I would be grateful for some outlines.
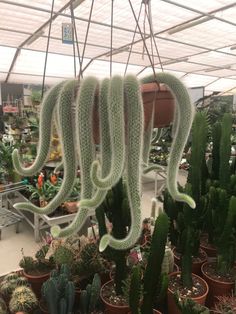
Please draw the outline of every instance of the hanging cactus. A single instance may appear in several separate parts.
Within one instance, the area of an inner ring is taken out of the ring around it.
[[[144,116],[140,85],[135,76],[127,75],[124,79],[116,75],[110,80],[106,79],[100,84],[95,77],[88,77],[81,81],[77,98],[75,92],[77,85],[74,81],[63,82],[54,87],[47,95],[44,101],[41,113],[40,136],[40,151],[33,166],[21,171],[17,151],[12,155],[16,169],[25,174],[32,175],[40,169],[45,162],[50,142],[50,132],[52,125],[54,110],[56,116],[55,120],[63,149],[63,159],[64,177],[62,185],[56,197],[43,208],[36,207],[32,204],[24,203],[15,204],[16,209],[25,209],[40,214],[50,214],[65,200],[72,190],[76,175],[78,163],[80,167],[81,181],[81,199],[78,205],[78,212],[70,225],[62,229],[58,226],[53,226],[51,230],[54,237],[64,237],[80,230],[87,218],[91,214],[90,210],[96,209],[104,200],[109,190],[123,177],[125,178],[130,210],[131,226],[127,235],[124,239],[118,239],[109,234],[105,234],[100,241],[100,250],[104,251],[108,245],[117,250],[125,250],[133,246],[139,238],[141,231],[141,178],[144,153]],[[175,200],[185,202],[194,208],[195,204],[194,200],[189,196],[180,192],[177,186],[177,175],[179,165],[192,123],[194,111],[186,88],[179,80],[170,74],[162,73],[144,79],[143,83],[156,81],[164,83],[170,88],[176,99],[178,113],[175,117],[176,130],[174,135],[174,139],[171,149],[167,175],[167,186],[171,195]],[[95,144],[93,138],[93,111],[96,91],[99,89],[99,105],[101,152],[101,160],[96,159],[95,150]],[[73,114],[72,106],[76,97],[76,115]],[[123,117],[125,112],[128,118]]]

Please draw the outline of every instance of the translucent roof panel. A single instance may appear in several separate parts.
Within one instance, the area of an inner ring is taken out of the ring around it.
[[[113,37],[112,46],[113,74],[119,74],[123,76],[133,39],[134,43],[129,60],[128,72],[136,73],[142,76],[152,72],[149,59],[142,40],[142,36],[146,38],[145,42],[149,53],[153,58],[156,70],[160,70],[159,54],[164,70],[183,78],[187,85],[191,87],[200,86],[220,90],[234,84],[236,75],[236,49],[230,49],[236,47],[235,24],[236,2],[231,0],[187,0],[151,0],[151,14],[158,53],[155,49],[155,45],[151,45],[148,18],[145,14],[145,5],[143,0],[130,0],[137,18],[141,5],[142,9],[139,21],[140,31],[136,26],[136,22],[130,6],[129,1],[114,1],[113,28],[111,32],[111,0],[94,0],[91,22],[89,18],[92,0],[74,0],[73,6],[77,5],[74,11],[80,56],[84,52],[84,67],[92,60],[91,64],[86,68],[84,75],[95,75],[99,77],[105,77],[110,75],[110,65],[111,33]],[[5,81],[7,76],[9,82],[25,82],[24,80],[41,83],[44,67],[50,21],[52,0],[1,0],[0,5],[0,69],[1,73],[0,80]],[[54,0],[54,8],[53,17],[59,12],[52,22],[51,27],[46,75],[46,80],[52,83],[58,80],[74,76],[74,54],[73,45],[62,43],[62,23],[71,23],[70,0]],[[75,50],[76,58],[76,74],[78,74],[79,68],[77,45]],[[213,14],[214,18],[207,20],[208,14]],[[84,51],[85,39],[88,42]],[[31,43],[27,42],[31,37]],[[87,37],[88,24],[89,28]],[[7,72],[11,69],[11,73]]]
[[[217,91],[225,91],[236,87],[236,80],[228,79],[219,79],[208,86],[208,90]]]

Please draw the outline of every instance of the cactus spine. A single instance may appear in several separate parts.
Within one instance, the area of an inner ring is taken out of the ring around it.
[[[9,304],[9,308],[12,314],[13,313],[22,312],[29,313],[36,309],[38,302],[36,297],[32,290],[28,287],[22,286],[16,288],[13,293]]]
[[[230,166],[229,161],[231,153],[231,140],[230,136],[232,131],[232,118],[231,114],[227,113],[223,116],[222,124],[222,128],[220,144],[220,161],[219,176],[220,186],[225,189],[228,187],[229,180],[230,174]]]
[[[97,304],[99,300],[101,286],[101,282],[100,278],[98,274],[95,274],[91,285],[89,284],[87,285],[86,290],[82,290],[81,292],[80,299],[80,313],[83,314],[89,314],[93,313],[96,309]]]
[[[156,220],[149,254],[147,266],[145,273],[144,280],[144,292],[143,303],[141,309],[143,314],[153,314],[153,306],[156,296],[162,297],[163,291],[167,292],[166,291],[168,285],[168,281],[166,275],[161,275],[162,268],[162,264],[165,252],[165,247],[167,239],[169,228],[169,221],[168,217],[165,213],[161,213]]]
[[[64,265],[61,268],[60,273],[53,271],[50,278],[43,284],[42,289],[42,295],[45,299],[47,303],[48,309],[50,314],[72,314],[74,305],[75,291],[74,283],[71,281],[69,281],[69,275],[70,275],[69,271],[68,266]]]

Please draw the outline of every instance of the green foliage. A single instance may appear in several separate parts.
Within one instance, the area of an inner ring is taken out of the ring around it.
[[[135,266],[132,268],[131,275],[130,274],[124,282],[123,291],[124,296],[128,303],[131,310],[132,314],[140,314],[140,304],[143,291],[142,290],[142,286],[141,269],[139,266]]]
[[[26,278],[20,276],[16,273],[10,273],[4,277],[0,284],[0,292],[3,297],[10,298],[13,292],[16,288],[16,287],[23,286],[27,286],[28,284],[28,282]]]
[[[112,190],[108,193],[106,198],[102,204],[96,210],[96,217],[98,221],[100,239],[107,231],[105,221],[105,215],[113,225],[112,232],[113,236],[118,239],[122,239],[126,237],[127,233],[127,229],[130,225],[129,204],[125,201],[127,198],[127,194],[126,189],[124,184],[121,179]],[[128,270],[126,264],[126,260],[127,250],[115,250],[111,248],[107,248],[104,252],[104,256],[110,260],[114,261],[116,267],[115,276],[114,280],[117,294],[122,294],[122,290],[123,282],[126,279]]]
[[[99,251],[98,248],[97,244],[93,243],[89,243],[84,246],[80,252],[79,257],[79,259],[75,262],[74,267],[74,273],[80,277],[89,277],[93,276],[97,273],[101,273],[106,271],[106,262]]]
[[[36,297],[32,290],[29,287],[21,286],[15,289],[12,295],[12,297],[9,304],[9,308],[12,313],[21,312],[29,313],[36,309],[38,304],[37,298]]]
[[[233,269],[236,257],[236,232],[235,228],[236,212],[236,197],[232,196],[229,203],[229,206],[227,214],[225,221],[220,221],[223,226],[223,230],[216,244],[217,246],[218,257],[217,260],[217,271],[220,275],[224,275],[230,273]]]
[[[153,305],[157,297],[160,301],[167,289],[168,283],[166,275],[161,275],[162,269],[162,264],[165,252],[165,247],[167,239],[169,228],[169,218],[165,213],[161,213],[156,219],[154,231],[152,236],[152,240],[147,265],[144,276],[144,282],[143,303],[141,308],[142,314],[152,314]]]
[[[69,246],[65,244],[60,244],[55,250],[53,254],[53,256],[54,260],[57,265],[61,265],[65,264],[69,266],[72,265],[73,261],[74,261],[75,257],[73,249]]]
[[[202,187],[204,187],[208,176],[204,176],[204,167],[206,167],[205,154],[206,147],[208,134],[208,128],[209,130],[207,115],[203,112],[197,112],[195,116],[192,128],[192,142],[191,149],[190,166],[188,178],[188,182],[191,183],[192,189],[192,195],[198,207],[200,200],[202,193]]]
[[[221,140],[222,126],[221,122],[216,122],[212,127],[212,139],[213,143],[212,154],[212,165],[211,176],[213,180],[219,180],[220,159],[220,144]]]
[[[230,166],[229,161],[231,153],[231,142],[232,122],[232,115],[227,113],[223,115],[222,126],[220,145],[220,161],[219,176],[220,186],[225,189],[228,187],[230,175]]]
[[[95,274],[93,279],[92,284],[88,284],[86,288],[86,290],[82,290],[81,292],[80,299],[80,313],[83,314],[90,314],[94,312],[98,303],[100,294],[101,284],[100,276],[97,274]]]
[[[176,293],[175,296],[175,300],[178,307],[182,314],[210,314],[210,311],[205,306],[198,304],[191,299],[187,298],[181,299],[179,293]]]
[[[25,256],[24,253],[23,248],[21,249],[22,255],[23,256],[19,263],[19,266],[24,269],[25,272],[29,274],[33,271],[44,272],[46,269],[46,271],[50,271],[54,266],[54,261],[52,257],[46,260],[46,256],[48,252],[49,248],[49,244],[45,244],[37,251],[34,258],[30,256]]]
[[[74,305],[75,294],[75,290],[74,283],[69,280],[70,276],[70,272],[67,265],[62,265],[60,271],[61,272],[54,271],[51,273],[51,277],[43,284],[42,289],[42,294],[47,304],[48,309],[50,314],[72,314]]]
[[[2,183],[15,182],[20,181],[20,179],[16,172],[15,172],[12,161],[12,153],[13,151],[16,147],[16,145],[12,146],[8,144],[4,144],[4,143],[0,141],[0,167],[1,179]]]
[[[0,314],[8,314],[8,312],[6,304],[2,298],[0,298]]]

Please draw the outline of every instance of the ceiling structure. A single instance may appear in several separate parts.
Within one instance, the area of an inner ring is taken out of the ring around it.
[[[52,0],[0,0],[0,82],[12,82],[42,84],[46,54],[47,60],[45,83],[50,85],[65,78],[69,78],[79,74],[82,61],[82,68],[86,68],[82,75],[95,75],[99,77],[109,76],[112,69],[113,74],[124,74],[129,59],[127,72],[137,74],[141,77],[152,73],[153,69],[150,64],[150,59],[154,63],[156,71],[164,70],[172,73],[181,78],[188,87],[195,87],[204,86],[207,91],[236,91],[236,1],[226,0],[187,0],[54,0],[54,7],[52,12]],[[71,7],[73,7],[80,60],[78,56],[77,45],[62,44],[62,23],[71,23]],[[145,8],[149,2],[151,6],[151,14],[145,14]],[[148,17],[152,17],[153,27],[151,32]],[[138,26],[137,21],[142,3],[142,8]],[[50,40],[47,48],[49,31],[50,29]],[[155,43],[151,40],[154,35]],[[148,49],[148,54],[145,48],[145,44]],[[110,62],[112,58],[112,68]]]

